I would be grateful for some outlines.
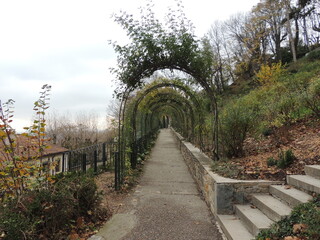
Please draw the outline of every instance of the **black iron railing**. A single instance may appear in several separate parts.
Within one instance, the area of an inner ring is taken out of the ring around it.
[[[81,171],[85,172],[89,169],[93,169],[94,173],[98,171],[98,167],[108,167],[106,166],[112,167],[114,166],[117,149],[117,144],[114,140],[110,142],[106,142],[97,144],[90,146],[77,149],[68,152],[67,165],[66,171]]]

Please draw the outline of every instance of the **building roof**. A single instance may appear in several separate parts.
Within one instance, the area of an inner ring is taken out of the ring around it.
[[[15,138],[15,142],[19,152],[19,154],[26,156],[27,154],[29,157],[33,157],[38,155],[37,148],[38,143],[36,142],[39,140],[31,138],[21,134],[17,134],[12,137]],[[68,149],[57,145],[46,142],[47,147],[44,151],[43,156],[55,155],[56,154],[63,153],[69,151]],[[0,159],[4,154],[4,146],[3,142],[0,141]],[[10,140],[6,139],[7,143],[8,142]]]

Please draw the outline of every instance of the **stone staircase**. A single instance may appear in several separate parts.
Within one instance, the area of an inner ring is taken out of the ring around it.
[[[299,204],[312,200],[312,194],[315,193],[320,194],[320,165],[308,165],[304,167],[306,175],[287,175],[287,185],[271,185],[269,188],[269,194],[252,194],[251,204],[243,205],[234,205],[234,215],[217,215],[217,218],[220,225],[228,240],[253,240],[260,230],[269,228],[272,223],[278,221],[291,213],[293,207]]]

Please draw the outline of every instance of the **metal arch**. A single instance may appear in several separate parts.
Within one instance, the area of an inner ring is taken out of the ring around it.
[[[154,108],[152,114],[150,116],[150,121],[151,121],[154,115],[155,111],[159,109],[160,108],[166,107],[170,107],[170,108],[174,109],[177,114],[181,116],[178,117],[181,118],[183,122],[187,122],[186,121],[185,117],[182,111],[175,105],[171,103],[167,104],[165,103],[160,104],[162,105],[154,105]]]
[[[124,178],[125,165],[124,160],[125,162],[125,146],[124,125],[124,121],[126,109],[127,102],[129,95],[134,89],[134,88],[127,86],[125,90],[121,99],[118,120],[118,148],[116,152],[115,161],[115,190],[119,190]]]
[[[190,111],[191,119],[191,139],[193,139],[194,135],[194,128],[195,118],[194,111],[191,105],[187,100],[187,99],[182,98],[178,100],[181,100],[179,101],[173,98],[169,98],[165,99],[157,99],[159,100],[152,99],[157,102],[150,102],[149,105],[153,104],[162,103],[168,104],[168,100],[169,100],[180,106],[181,106],[181,103],[187,104],[186,105],[182,105],[185,109],[185,111]],[[185,134],[186,132],[186,136],[188,139],[190,138],[188,129],[186,129]],[[173,95],[167,94],[162,94],[165,96],[171,96]],[[162,95],[161,93],[160,95]],[[187,123],[188,125],[188,122]]]
[[[191,90],[186,87],[186,86],[175,83],[169,82],[163,82],[155,85],[151,87],[144,91],[144,92],[136,101],[136,103],[133,112],[132,120],[135,121],[135,117],[134,115],[137,113],[138,106],[143,99],[151,92],[159,88],[166,87],[174,87],[178,88],[188,95],[191,99],[191,102],[195,105],[196,105],[195,110],[198,114],[199,123],[199,141],[200,149],[203,150],[204,148],[202,133],[203,133],[204,118],[201,105],[200,104],[197,98],[192,92]],[[185,99],[189,102],[190,100],[184,97],[179,94],[177,94],[181,96],[181,98]],[[132,125],[133,126],[137,123],[133,122]]]
[[[201,106],[198,100],[192,92],[186,86],[180,85],[176,83],[170,82],[162,82],[152,86],[143,92],[143,93],[136,101],[133,110],[131,118],[132,120],[132,124],[133,128],[136,124],[136,115],[138,107],[141,101],[151,92],[156,89],[164,87],[174,87],[178,88],[187,94],[197,106],[196,110],[197,109],[199,113],[199,117],[200,123],[204,123],[203,115]],[[200,143],[202,149],[202,136],[200,136]],[[136,139],[135,130],[133,133],[133,139]],[[201,129],[200,130],[201,135],[202,133],[202,124],[200,124]]]

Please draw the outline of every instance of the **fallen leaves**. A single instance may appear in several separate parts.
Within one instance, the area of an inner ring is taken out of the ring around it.
[[[285,240],[303,240],[301,238],[294,236],[288,236],[283,239]]]
[[[304,166],[309,165],[320,164],[320,136],[319,132],[320,126],[320,121],[313,119],[306,119],[286,127],[285,129],[274,129],[274,134],[278,136],[285,130],[290,136],[289,140],[284,142],[279,145],[275,144],[274,137],[273,135],[259,139],[257,139],[250,137],[245,140],[244,145],[245,157],[230,159],[227,163],[232,166],[234,172],[228,171],[219,171],[219,167],[215,168],[215,171],[222,176],[231,178],[252,180],[255,179],[261,179],[279,181],[285,181],[286,175],[297,174],[304,174]],[[278,159],[279,149],[285,150],[292,149],[294,154],[297,158],[292,165],[283,170],[273,166],[268,167],[267,162],[268,158]],[[231,174],[235,172],[238,174]]]
[[[301,233],[305,232],[308,227],[306,224],[295,224],[293,227],[293,233]]]

